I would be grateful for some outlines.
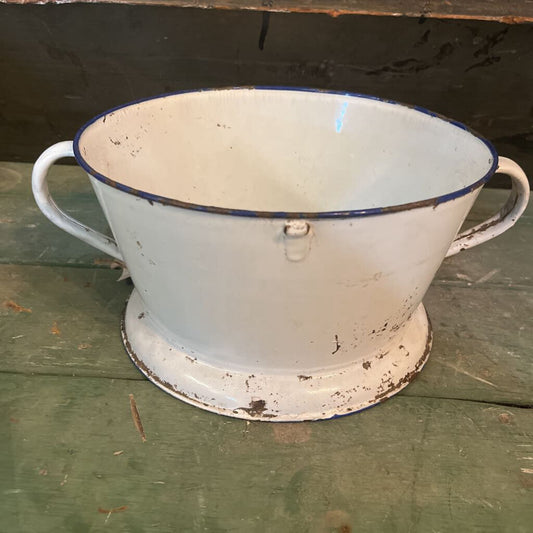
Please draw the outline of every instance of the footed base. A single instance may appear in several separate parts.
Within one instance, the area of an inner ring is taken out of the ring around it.
[[[431,328],[424,306],[420,304],[404,329],[401,337],[387,353],[372,354],[364,363],[359,361],[338,369],[304,375],[234,371],[203,363],[201,355],[192,356],[172,345],[158,333],[138,293],[134,290],[128,302],[121,328],[123,342],[129,356],[142,373],[152,382],[171,395],[190,404],[215,413],[250,420],[289,422],[328,419],[356,412],[376,404],[392,396],[410,383],[426,362],[431,348],[432,337]]]

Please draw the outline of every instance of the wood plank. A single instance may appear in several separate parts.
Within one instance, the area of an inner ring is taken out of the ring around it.
[[[31,190],[31,176],[32,164],[0,162],[0,226],[3,237],[0,242],[0,263],[15,264],[59,264],[92,266],[108,268],[111,262],[109,257],[59,229],[45,218],[35,203]],[[55,165],[50,169],[48,180],[50,192],[60,207],[74,217],[103,233],[110,233],[107,222],[100,208],[86,174],[81,168],[75,165]]]
[[[33,377],[2,374],[0,378],[0,414],[4,430],[0,445],[0,509],[4,531],[96,531],[137,532],[242,531],[313,533],[357,531],[382,532],[470,531],[474,532],[528,533],[533,521],[532,493],[533,411],[460,401],[400,397],[356,415],[326,422],[291,424],[249,423],[203,412],[164,395],[148,383],[87,378]],[[132,422],[128,394],[134,394],[147,439],[143,444]],[[103,511],[116,508],[123,510],[110,514]]]
[[[241,85],[277,85],[353,91],[420,105],[466,123],[494,142],[500,154],[520,160],[528,173],[533,175],[533,140],[530,114],[533,79],[533,50],[529,25],[508,25],[492,22],[361,16],[336,17],[291,13],[272,13],[262,44],[263,15],[258,11],[211,9],[171,9],[155,5],[3,5],[0,20],[0,70],[8,83],[0,84],[1,116],[0,159],[32,161],[52,142],[71,138],[85,121],[108,108],[141,98],[178,90]],[[491,1],[483,4],[498,7],[524,3]],[[473,5],[471,0],[460,5]]]
[[[125,282],[117,283],[118,272],[98,269],[29,267],[8,266],[0,266],[1,306],[0,334],[2,349],[1,371],[12,371],[21,373],[81,375],[143,379],[125,353],[120,339],[119,326],[126,299],[133,288]],[[6,302],[13,302],[30,311],[20,311],[7,307]]]
[[[418,395],[449,398],[460,398],[526,405],[533,406],[533,370],[532,359],[533,331],[531,319],[533,311],[533,293],[531,289],[523,290],[478,284],[472,287],[454,285],[446,283],[438,283],[431,286],[424,300],[434,329],[434,343],[429,361],[417,380],[405,391],[405,395]]]
[[[59,268],[5,265],[0,267],[1,299],[31,310],[27,312],[5,307],[0,308],[0,343],[3,347],[1,371],[6,372],[106,377],[143,380],[124,352],[119,335],[119,323],[124,303],[132,287],[116,281],[117,271],[79,268]],[[466,399],[522,405],[533,405],[533,367],[531,363],[533,300],[533,289],[511,289],[488,283],[469,286],[464,284],[446,283],[434,284],[424,300],[434,326],[434,345],[430,359],[420,376],[402,393],[408,395]]]
[[[17,4],[78,3],[98,3],[158,5],[186,8],[234,10],[247,10],[267,12],[296,13],[316,13],[325,14],[335,17],[343,15],[401,16],[429,18],[491,20],[511,24],[524,23],[533,21],[533,7],[528,0],[467,0],[411,0],[407,2],[403,0],[297,0],[179,0],[11,0],[1,0],[1,3]]]

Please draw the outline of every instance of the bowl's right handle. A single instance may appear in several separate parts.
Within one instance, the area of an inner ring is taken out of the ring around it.
[[[483,222],[457,235],[447,252],[446,257],[454,255],[463,250],[470,248],[487,241],[499,235],[514,225],[526,208],[530,193],[528,180],[526,175],[519,165],[510,159],[503,157],[499,157],[496,173],[501,173],[506,174],[512,179],[512,189],[509,197],[504,205],[497,214]]]
[[[63,141],[52,146],[43,152],[34,165],[32,175],[32,188],[34,197],[39,208],[49,220],[62,229],[85,242],[123,262],[122,256],[115,241],[111,238],[96,231],[76,220],[60,210],[50,195],[46,179],[48,171],[52,164],[59,159],[66,157],[74,157],[72,141]]]

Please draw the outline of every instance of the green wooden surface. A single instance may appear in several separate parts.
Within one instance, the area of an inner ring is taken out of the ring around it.
[[[216,531],[322,532],[327,531],[461,531],[529,533],[533,519],[531,476],[521,470],[531,468],[532,442],[531,416],[526,410],[459,401],[400,397],[353,417],[320,423],[284,424],[253,423],[225,418],[182,404],[143,381],[2,374],[0,380],[3,425],[8,429],[2,441],[0,505],[6,531],[104,531],[106,515],[97,510],[128,506],[125,511],[110,515],[107,525],[110,531]],[[148,441],[143,444],[131,422],[128,394],[134,392]]]
[[[0,443],[0,532],[186,531],[299,532],[531,532],[533,521],[533,359],[532,207],[514,229],[495,240],[445,261],[425,299],[434,327],[434,345],[428,364],[418,378],[399,395],[368,411],[332,421],[296,424],[247,423],[201,411],[168,396],[145,380],[130,362],[121,345],[118,325],[131,285],[116,281],[120,271],[109,269],[110,260],[50,224],[35,208],[29,188],[30,165],[0,162],[0,421],[4,429]],[[59,203],[74,215],[103,230],[106,226],[86,179],[77,168],[55,166],[50,181]],[[503,204],[506,191],[484,191],[467,223],[477,222]],[[130,415],[129,394],[134,394],[147,438],[143,444]],[[111,514],[98,511],[125,507]]]

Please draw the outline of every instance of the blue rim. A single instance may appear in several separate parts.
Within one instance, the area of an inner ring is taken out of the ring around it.
[[[348,92],[316,89],[274,86],[245,86],[241,87],[213,88],[180,91],[158,95],[137,100],[112,108],[97,115],[82,126],[76,133],[73,144],[74,155],[78,164],[88,173],[96,179],[112,187],[127,193],[143,198],[150,202],[179,207],[196,211],[246,217],[275,218],[347,218],[368,216],[408,210],[421,207],[435,206],[466,195],[485,184],[494,174],[498,165],[498,154],[491,143],[471,129],[461,123],[419,106],[409,105],[398,102],[369,95]],[[81,154],[79,147],[80,138],[87,128],[100,119],[109,114],[128,107],[153,100],[184,94],[215,91],[224,91],[249,90],[286,91],[331,94],[377,101],[384,103],[398,105],[442,120],[469,133],[483,143],[488,149],[492,157],[492,164],[489,170],[483,177],[472,184],[461,189],[433,198],[391,206],[352,210],[316,212],[286,212],[260,211],[226,208],[196,204],[153,194],[130,187],[114,180],[98,172],[87,163]]]

